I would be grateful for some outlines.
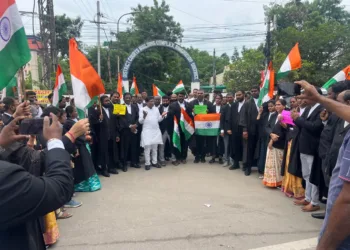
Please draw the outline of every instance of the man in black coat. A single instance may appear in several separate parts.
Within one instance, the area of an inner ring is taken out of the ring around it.
[[[305,199],[293,202],[297,205],[303,206],[302,210],[306,212],[311,212],[316,211],[320,209],[319,202],[319,195],[317,186],[316,186],[310,182],[310,176],[313,164],[315,159],[318,155],[318,151],[320,136],[324,126],[320,117],[321,111],[325,109],[319,104],[308,101],[308,106],[305,110],[301,116],[295,111],[292,112],[292,117],[295,123],[298,127],[300,131],[299,140],[299,145],[300,159],[301,161],[303,178],[306,182]]]
[[[251,99],[245,102],[242,108],[240,116],[240,125],[243,129],[243,160],[245,175],[248,176],[251,174],[251,167],[257,164],[255,154],[255,149],[256,149],[259,136],[259,130],[257,118],[259,110],[258,101],[260,91],[258,87],[251,87]]]
[[[196,143],[196,153],[194,163],[200,163],[198,162],[206,163],[205,158],[206,154],[205,145],[211,145],[213,144],[216,137],[212,136],[207,136],[195,135]],[[196,105],[198,105],[203,106],[203,105],[207,106],[207,113],[216,113],[216,111],[214,105],[209,101],[204,99],[204,91],[202,90],[198,90],[198,97],[197,99],[192,101],[190,104],[193,113]]]
[[[73,192],[73,178],[72,169],[70,165],[70,155],[65,150],[61,140],[62,134],[62,129],[55,115],[51,127],[49,124],[49,119],[46,119],[44,127],[44,135],[48,142],[48,151],[46,155],[46,173],[44,177],[35,177],[28,172],[21,166],[2,161],[0,163],[1,167],[0,182],[0,243],[1,249],[12,250],[22,249],[31,250],[42,250],[46,249],[40,225],[39,218],[44,215],[59,208],[71,199]],[[17,119],[14,119],[9,125],[5,127],[0,135],[0,146],[5,148],[16,140],[20,140],[24,138],[15,134]]]
[[[137,136],[138,128],[139,124],[138,119],[139,121],[139,111],[136,105],[131,104],[131,93],[124,93],[124,100],[126,108],[126,115],[121,115],[118,117],[118,121],[120,133],[121,146],[121,150],[120,154],[124,172],[128,171],[127,162],[128,157],[130,154],[131,167],[140,168],[139,161],[139,157],[137,148],[141,146],[140,145]]]
[[[172,154],[172,136],[174,125],[174,121],[171,117],[167,115],[163,120],[163,121],[159,123],[160,129],[162,134],[163,144],[159,146],[159,157],[161,166],[166,166],[165,161],[170,159],[170,158]],[[163,104],[159,105],[159,110],[160,114],[162,114],[169,111],[169,96],[163,96],[162,99],[162,103]],[[173,160],[175,161],[175,157]]]
[[[100,172],[99,165],[99,150],[100,138],[99,133],[100,135],[100,129],[101,121],[103,120],[103,116],[100,112],[100,109],[96,102],[88,109],[88,116],[90,124],[91,132],[90,134],[92,138],[92,144],[90,145],[91,151],[91,155],[94,165],[95,168],[97,172]]]
[[[114,144],[119,143],[120,139],[117,123],[117,119],[115,115],[113,115],[113,110],[111,106],[111,102],[108,96],[105,95],[100,98],[101,107],[102,111],[102,119],[100,122],[99,140],[100,140],[99,146],[99,150],[100,162],[102,170],[102,175],[106,177],[110,177],[110,173],[114,174],[118,174],[117,167],[117,163],[114,159],[118,159],[118,148]]]
[[[222,107],[221,115],[220,120],[220,134],[223,138],[224,144],[224,159],[225,163],[224,167],[226,167],[230,166],[231,162],[231,156],[230,149],[231,151],[230,144],[230,140],[232,135],[231,126],[231,107],[234,103],[233,102],[233,94],[231,93],[226,94],[227,104]],[[228,134],[228,131],[230,131],[230,134]]]
[[[243,105],[244,105],[245,101],[245,92],[241,90],[240,90],[236,92],[236,102],[232,103],[230,108],[229,123],[229,128],[228,133],[230,136],[231,134],[229,143],[231,152],[230,153],[232,160],[233,158],[233,163],[231,167],[228,169],[233,170],[238,169],[240,168],[239,161],[241,161],[243,156],[243,140],[242,136],[243,130],[242,126],[240,126],[240,117]]]
[[[13,115],[15,113],[16,109],[19,104],[19,102],[15,99],[11,97],[5,97],[3,100],[4,108],[4,112],[2,118],[3,123],[6,124],[7,124],[9,120]]]
[[[173,121],[174,121],[174,116],[176,117],[178,122],[180,122],[181,112],[181,108],[185,110],[188,114],[190,114],[189,109],[190,111],[190,104],[184,101],[185,96],[186,95],[182,92],[178,94],[176,102],[174,96],[172,96],[173,101],[169,106],[168,117]],[[181,163],[186,164],[187,160],[188,143],[182,130],[180,126],[179,125],[180,138],[181,148],[181,152],[173,146],[173,152],[175,156],[176,160],[172,162],[174,164],[173,165],[177,166]],[[171,124],[174,125],[173,123]]]

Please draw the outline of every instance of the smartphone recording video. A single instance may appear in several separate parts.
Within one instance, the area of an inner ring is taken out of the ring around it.
[[[44,118],[38,118],[36,119],[26,119],[22,120],[19,126],[19,133],[25,135],[36,135],[41,134],[43,130],[43,126]],[[52,119],[50,119],[50,124],[52,123]]]

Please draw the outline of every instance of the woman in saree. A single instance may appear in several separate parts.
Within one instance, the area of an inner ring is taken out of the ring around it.
[[[285,150],[282,164],[281,174],[283,177],[282,183],[282,187],[281,191],[288,197],[298,199],[304,199],[305,191],[302,184],[302,173],[301,168],[300,155],[298,146],[299,134],[298,126],[288,125],[287,129]],[[296,99],[293,97],[290,102],[291,104],[291,109],[296,109],[300,111],[299,105]]]
[[[263,184],[268,187],[274,187],[272,188],[278,187],[282,185],[281,166],[283,158],[283,151],[285,143],[285,136],[287,125],[282,122],[282,113],[286,106],[286,100],[277,100],[275,104],[275,108],[278,114],[278,118],[276,119],[270,134],[270,139],[268,145],[266,158],[265,165],[265,169],[264,173]]]

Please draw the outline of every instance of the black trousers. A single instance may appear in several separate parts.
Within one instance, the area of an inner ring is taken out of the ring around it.
[[[258,140],[257,136],[256,135],[248,134],[248,138],[247,140],[243,139],[244,150],[243,155],[244,155],[243,159],[243,163],[244,163],[246,168],[251,169],[252,166],[256,164],[257,164],[257,162],[255,158],[255,150],[257,146]]]
[[[173,151],[176,158],[176,160],[185,160],[187,159],[188,145],[188,141],[186,139],[184,134],[180,131],[180,136],[181,148],[181,152],[177,149],[174,147],[173,146]]]
[[[208,138],[212,140],[211,155],[214,158],[218,157],[222,157],[225,151],[224,142],[224,141],[223,137],[219,135],[219,136],[211,138],[209,136],[207,139],[208,141]],[[209,142],[210,144],[210,141]]]
[[[215,136],[204,136],[196,135],[196,156],[195,154],[196,159],[200,159],[205,158],[205,157],[208,152],[207,148],[212,148],[216,138]]]
[[[128,157],[130,154],[130,158],[131,164],[135,164],[139,162],[138,148],[139,146],[138,141],[137,134],[132,133],[130,129],[126,128],[128,129],[123,129],[121,132],[121,159],[121,164],[126,165]]]

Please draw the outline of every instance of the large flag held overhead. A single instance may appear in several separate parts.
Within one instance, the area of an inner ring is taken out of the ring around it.
[[[165,96],[165,93],[160,90],[155,84],[152,84],[153,92],[153,96],[161,96],[161,97]]]
[[[67,92],[67,86],[65,82],[64,76],[62,71],[60,65],[58,65],[56,73],[56,80],[54,89],[53,94],[53,100],[52,105],[54,106],[58,106],[59,100],[61,100],[63,95]]]
[[[30,61],[31,56],[24,28],[15,0],[1,0],[0,3],[0,91],[4,88],[9,84],[11,80],[20,68]]]
[[[69,50],[70,68],[72,85],[75,103],[76,107],[81,118],[85,116],[85,109],[89,107],[93,104],[93,101],[97,101],[100,95],[105,93],[105,89],[101,79],[96,71],[90,63],[82,52],[78,48],[78,44],[73,37],[69,42]]]
[[[180,81],[176,86],[172,92],[175,94],[179,93],[185,90],[184,84],[183,83],[181,79]]]
[[[282,78],[287,75],[290,71],[298,69],[302,67],[302,61],[299,49],[299,43],[295,43],[297,44],[293,47],[288,56],[282,65],[280,69],[277,74],[277,79],[278,79]]]
[[[181,107],[180,125],[181,128],[185,136],[186,140],[189,140],[194,133],[195,131],[194,124],[192,120],[185,110],[182,108]]]
[[[13,77],[8,85],[2,90],[2,94],[1,99],[2,100],[6,97],[15,97],[15,94],[17,90],[17,83],[18,79],[17,77]]]
[[[136,77],[133,77],[133,80],[132,85],[130,89],[130,94],[133,96],[139,94],[139,90],[136,82]]]
[[[220,125],[220,114],[199,114],[194,117],[195,124],[195,132],[197,135],[206,136],[217,136],[219,135]]]
[[[174,118],[174,126],[173,139],[172,137],[173,141],[173,146],[179,150],[181,153],[181,147],[180,134],[178,121],[175,115]]]
[[[272,62],[270,62],[269,66],[265,75],[262,86],[260,88],[260,92],[258,102],[258,106],[260,106],[264,103],[272,99],[273,98],[274,90],[274,80],[275,76],[274,75],[275,73],[272,66]]]
[[[123,99],[123,94],[125,93],[123,85],[122,76],[122,75],[119,71],[118,75],[118,79],[117,92],[119,93],[120,97],[120,99]]]
[[[334,76],[328,81],[324,84],[322,88],[327,89],[332,85],[336,83],[341,81],[350,80],[350,65],[348,65],[348,66]]]

